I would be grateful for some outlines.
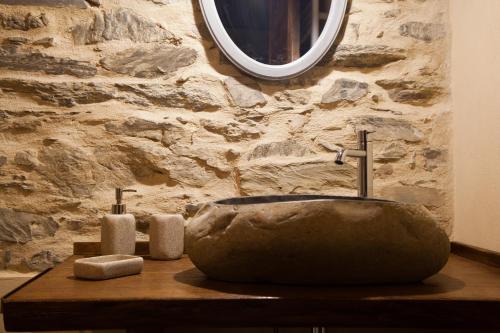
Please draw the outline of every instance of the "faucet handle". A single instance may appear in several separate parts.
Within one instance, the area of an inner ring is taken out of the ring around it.
[[[368,142],[368,134],[375,133],[375,131],[373,130],[358,130],[357,135],[358,133],[358,142],[360,143],[364,143]]]
[[[367,134],[371,134],[377,132],[374,130],[368,130],[364,129],[366,130],[359,130],[357,131],[358,135]]]

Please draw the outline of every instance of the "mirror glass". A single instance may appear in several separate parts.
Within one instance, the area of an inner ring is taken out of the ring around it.
[[[258,62],[271,65],[281,65],[291,63],[306,54],[318,40],[325,26],[330,12],[331,0],[214,0],[217,12],[228,35],[237,47],[248,56]]]
[[[240,69],[258,78],[270,80],[281,80],[298,76],[312,68],[329,51],[341,29],[349,0],[199,0],[201,10],[208,29],[220,49],[228,59]]]

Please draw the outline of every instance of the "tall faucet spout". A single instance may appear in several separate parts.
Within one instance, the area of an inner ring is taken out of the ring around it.
[[[373,152],[372,145],[368,138],[369,131],[362,130],[358,132],[358,150],[363,151],[364,155],[359,158],[358,165],[358,196],[367,198],[373,196]]]
[[[353,157],[362,158],[367,156],[366,152],[365,150],[361,150],[349,149],[340,148],[337,152],[335,163],[339,165],[343,165],[345,162],[346,157]]]
[[[344,165],[346,156],[358,158],[358,197],[371,197],[373,194],[373,152],[371,143],[368,139],[368,132],[364,130],[358,132],[358,149],[348,149],[340,148],[337,152],[335,162],[338,165]]]

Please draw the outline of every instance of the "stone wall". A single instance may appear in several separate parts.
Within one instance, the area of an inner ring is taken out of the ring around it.
[[[62,260],[71,253],[73,241],[98,240],[100,220],[109,209],[117,186],[136,188],[138,193],[127,197],[129,211],[138,217],[138,238],[147,239],[148,216],[156,212],[180,212],[190,219],[200,203],[219,198],[276,193],[317,193],[351,195],[356,193],[356,160],[340,168],[333,162],[336,145],[355,146],[355,131],[364,128],[374,130],[375,164],[375,192],[377,196],[422,204],[429,208],[449,232],[451,224],[448,139],[450,111],[448,80],[448,0],[352,0],[342,33],[335,47],[319,66],[297,79],[277,83],[255,80],[244,75],[224,59],[208,34],[195,0],[0,0],[0,245],[2,250],[0,268],[22,271],[41,270]]]

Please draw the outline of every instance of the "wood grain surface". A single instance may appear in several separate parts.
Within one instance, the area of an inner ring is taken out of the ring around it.
[[[195,268],[187,256],[175,261],[157,261],[146,259],[143,274],[102,281],[88,281],[74,279],[72,269],[73,261],[82,256],[73,256],[55,268],[2,299],[6,329],[14,331],[27,330],[35,331],[49,330],[135,328],[151,328],[181,326],[255,327],[286,326],[390,327],[463,328],[479,328],[500,329],[500,269],[452,255],[446,267],[438,274],[419,284],[401,285],[315,287],[260,284],[243,284],[209,280]]]
[[[460,256],[466,258],[492,266],[499,267],[500,269],[500,253],[469,245],[457,242],[451,242],[451,249],[452,253]]]

